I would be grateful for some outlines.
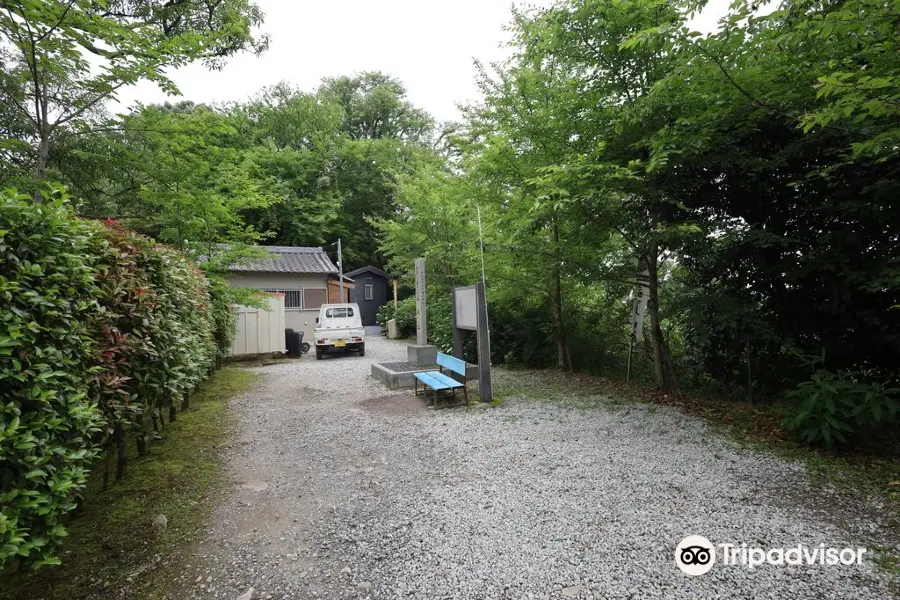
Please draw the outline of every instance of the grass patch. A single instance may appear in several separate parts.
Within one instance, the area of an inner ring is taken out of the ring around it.
[[[131,597],[152,598],[161,597],[168,579],[165,572],[174,565],[168,556],[190,542],[203,524],[222,482],[222,473],[218,449],[234,423],[227,409],[227,400],[249,389],[258,376],[245,370],[226,368],[216,372],[191,399],[191,409],[178,413],[176,422],[167,425],[160,440],[154,441],[149,456],[137,458],[133,440],[129,440],[129,461],[125,479],[102,490],[104,463],[99,463],[90,477],[83,510],[67,524],[69,537],[59,553],[63,564],[29,573],[4,573],[0,588],[0,596],[18,599],[69,600],[88,597],[115,596],[114,590],[129,584]],[[164,532],[158,532],[152,525],[153,518],[165,514],[169,522]]]

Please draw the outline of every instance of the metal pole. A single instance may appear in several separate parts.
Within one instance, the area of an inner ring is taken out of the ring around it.
[[[338,256],[339,276],[340,298],[340,302],[344,304],[344,292],[343,273],[342,254],[342,250],[341,239],[339,238],[337,243],[338,247]]]
[[[477,212],[479,232],[480,245],[481,261],[482,283],[486,286],[485,275],[484,252],[483,234],[481,216],[480,210],[480,206],[477,206]]]
[[[485,274],[484,251],[483,235],[480,206],[477,206],[477,211],[479,231],[481,261],[482,285],[484,289],[485,299],[485,307],[486,305],[486,283]],[[485,322],[488,333],[490,331],[489,322],[489,316],[487,311],[485,308]]]

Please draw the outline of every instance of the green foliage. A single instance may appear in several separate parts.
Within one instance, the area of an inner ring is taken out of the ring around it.
[[[413,106],[406,98],[406,90],[402,82],[381,72],[365,72],[352,77],[326,78],[319,90],[319,97],[337,103],[342,109],[343,116],[341,127],[353,140],[372,139],[387,139],[408,140],[416,142],[425,140],[432,131],[433,121],[427,113]]]
[[[327,79],[316,93],[305,93],[283,83],[264,89],[247,103],[210,107],[186,101],[160,106],[140,106],[99,132],[58,139],[49,162],[76,194],[83,196],[79,214],[96,218],[113,217],[144,233],[200,255],[211,255],[219,243],[252,245],[266,239],[273,245],[327,246],[342,238],[346,268],[384,263],[372,220],[388,220],[396,213],[399,182],[422,166],[438,164],[434,153],[426,145],[433,124],[426,114],[410,105],[401,82],[379,73],[365,73],[353,78]]]
[[[900,420],[900,389],[889,387],[883,383],[868,381],[864,374],[841,371],[836,373],[818,367],[813,373],[810,379],[801,383],[786,395],[791,402],[792,410],[783,423],[784,427],[796,433],[806,444],[822,444],[828,447],[860,441],[860,437],[895,427]],[[821,359],[817,359],[812,365],[821,365]]]
[[[30,204],[28,198],[9,191],[0,194],[0,358],[0,554],[0,565],[12,559],[26,560],[36,566],[58,563],[52,549],[66,534],[60,518],[74,508],[86,481],[88,470],[99,455],[98,434],[105,423],[104,416],[91,394],[92,382],[99,373],[94,364],[97,349],[93,329],[99,319],[100,303],[94,279],[97,272],[90,251],[94,230],[88,223],[74,219],[59,195],[42,206]]]
[[[0,316],[0,381],[3,385],[0,437],[3,488],[0,517],[0,563],[13,559],[36,566],[57,562],[53,547],[66,533],[60,518],[73,509],[85,485],[87,473],[105,444],[115,448],[118,459],[117,477],[124,475],[126,431],[135,432],[141,454],[164,423],[164,410],[172,419],[177,403],[188,397],[209,374],[234,332],[233,316],[221,280],[211,285],[203,272],[179,252],[132,232],[113,220],[99,225],[75,218],[60,192],[57,200],[41,205],[9,191],[0,196],[0,293],[5,297]]]
[[[217,371],[192,398],[192,409],[167,426],[165,443],[157,446],[153,454],[136,463],[125,480],[106,488],[103,481],[103,460],[92,471],[78,517],[67,524],[64,561],[61,566],[36,572],[17,572],[7,569],[0,578],[0,598],[69,600],[94,596],[128,585],[132,596],[144,598],[161,598],[183,563],[172,560],[134,578],[135,571],[158,555],[166,556],[177,551],[192,539],[192,533],[204,525],[215,504],[209,501],[228,480],[218,453],[209,451],[230,433],[235,418],[228,408],[228,399],[246,392],[259,377],[247,370],[227,368]],[[135,544],[136,525],[149,524],[157,514],[166,514],[171,525],[157,535],[144,536]],[[135,452],[129,448],[129,458],[136,457]]]
[[[416,332],[416,306],[414,297],[410,297],[399,301],[395,311],[393,302],[389,302],[382,306],[378,311],[376,319],[381,327],[386,330],[388,320],[395,319],[398,333],[401,338],[406,338],[414,336]]]
[[[210,284],[209,291],[211,316],[213,320],[213,338],[216,350],[216,362],[217,366],[221,365],[223,359],[229,353],[236,334],[236,328],[237,318],[233,306],[237,304],[247,304],[234,297],[233,289],[225,278],[212,275],[208,276]]]
[[[264,208],[280,200],[279,190],[270,188],[258,173],[263,167],[241,148],[240,132],[234,120],[219,111],[185,102],[175,105],[142,107],[122,119],[120,130],[70,141],[59,149],[55,162],[76,191],[85,195],[79,206],[80,214],[95,218],[114,217],[141,232],[199,255],[210,255],[219,243],[254,244],[262,239],[257,231],[245,224],[240,216],[243,211]],[[94,165],[95,169],[85,169],[85,163]]]
[[[165,71],[202,60],[212,67],[221,66],[224,58],[242,50],[262,51],[267,45],[266,37],[254,37],[253,30],[263,19],[257,4],[247,0],[228,0],[212,3],[201,0],[186,0],[177,2],[116,0],[100,2],[49,0],[25,0],[5,5],[0,15],[0,37],[3,41],[3,84],[0,88],[0,97],[25,117],[33,147],[16,149],[16,161],[33,167],[33,180],[45,180],[49,156],[55,142],[66,134],[83,133],[103,121],[102,103],[123,87],[144,80],[155,82],[167,93],[177,93],[177,88]],[[10,132],[4,125],[0,131]]]

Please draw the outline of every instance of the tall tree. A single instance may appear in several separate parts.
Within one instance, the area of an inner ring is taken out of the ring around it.
[[[46,178],[52,141],[62,126],[81,131],[102,116],[103,103],[123,87],[141,80],[152,80],[169,93],[177,92],[174,83],[165,75],[166,70],[198,60],[206,61],[211,67],[221,66],[223,58],[242,50],[262,51],[267,45],[267,38],[254,36],[253,30],[262,20],[262,14],[255,3],[249,0],[110,0],[102,3],[85,0],[19,0],[4,3],[0,12],[0,36],[6,46],[3,59],[5,85],[0,86],[3,103],[15,107],[30,125],[30,161],[33,165],[33,178],[39,182]]]
[[[635,257],[651,273],[650,323],[658,386],[668,390],[677,386],[660,326],[658,284],[659,258],[671,236],[659,217],[666,199],[638,172],[647,152],[639,143],[652,125],[632,122],[629,114],[649,92],[655,82],[667,73],[676,59],[672,53],[660,53],[658,47],[625,48],[620,45],[647,28],[680,23],[683,18],[677,10],[652,1],[624,2],[603,0],[575,2],[516,17],[513,29],[518,50],[511,61],[499,70],[496,80],[485,79],[486,102],[483,109],[470,112],[470,133],[489,144],[475,149],[479,166],[502,173],[528,214],[535,218],[529,229],[544,236],[539,243],[553,258],[547,272],[553,299],[559,367],[569,366],[563,292],[564,271],[571,277],[634,277]],[[603,241],[616,234],[632,247],[633,253],[626,264],[610,265],[600,257]],[[593,246],[593,259],[573,261]],[[493,144],[499,158],[492,158],[483,150]],[[586,263],[605,265],[592,270],[577,266]]]
[[[380,72],[365,72],[355,76],[345,76],[325,79],[319,90],[320,97],[337,102],[343,109],[342,129],[354,140],[390,138],[416,142],[424,141],[432,134],[433,120],[426,112],[413,106],[407,99],[405,86],[399,80]]]

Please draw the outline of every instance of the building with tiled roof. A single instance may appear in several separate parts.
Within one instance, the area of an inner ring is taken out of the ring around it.
[[[230,267],[231,275],[230,282],[234,287],[255,288],[268,292],[282,293],[285,297],[285,327],[304,332],[307,340],[312,338],[319,309],[323,303],[340,302],[340,287],[338,283],[338,268],[322,247],[289,246],[261,246],[271,257],[247,259]],[[344,277],[345,301],[349,301],[352,279]]]

